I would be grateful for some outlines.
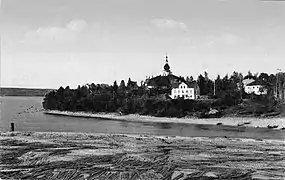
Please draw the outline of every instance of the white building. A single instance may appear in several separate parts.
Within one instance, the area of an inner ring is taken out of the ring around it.
[[[176,87],[173,87],[173,89],[171,91],[170,97],[173,99],[181,98],[188,99],[196,99],[195,87],[191,87],[187,84],[183,82],[181,83]]]
[[[251,94],[253,93],[257,95],[262,95],[267,94],[268,90],[267,88],[267,84],[265,82],[261,81],[254,81],[244,86],[244,89],[247,94]]]
[[[168,58],[166,55],[166,62],[163,68],[163,71],[158,75],[154,77],[146,79],[145,84],[148,89],[158,88],[159,89],[171,89],[171,91],[169,95],[172,99],[182,98],[187,99],[197,99],[197,98],[199,94],[199,87],[196,82],[188,82],[184,80],[184,78],[173,75],[170,69],[170,67],[168,63]]]

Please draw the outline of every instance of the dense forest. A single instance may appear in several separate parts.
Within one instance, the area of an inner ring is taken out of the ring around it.
[[[208,76],[207,71],[203,75],[199,75],[196,80],[192,77],[185,77],[186,81],[196,81],[198,85],[200,89],[200,94],[208,97],[208,100],[200,100],[170,99],[167,95],[172,89],[149,89],[145,87],[143,83],[139,86],[129,79],[126,85],[123,79],[118,86],[116,80],[113,85],[99,84],[87,84],[82,86],[78,86],[77,89],[70,89],[69,86],[49,92],[44,98],[43,107],[48,110],[73,111],[96,112],[118,112],[126,114],[138,113],[144,115],[174,117],[195,116],[199,117],[214,108],[224,115],[230,114],[241,115],[253,115],[257,116],[268,113],[278,114],[281,112],[277,102],[274,96],[274,84],[276,81],[276,76],[272,74],[270,75],[263,73],[253,75],[250,71],[245,77],[241,73],[233,72],[232,76],[226,75],[222,78],[219,75],[215,80],[211,80]],[[267,88],[269,92],[265,95],[249,95],[244,92],[242,81],[247,78],[259,79],[268,83]]]

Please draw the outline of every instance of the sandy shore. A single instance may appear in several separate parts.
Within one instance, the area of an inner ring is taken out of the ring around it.
[[[219,123],[222,123],[223,125],[238,126],[261,127],[276,126],[278,127],[274,129],[284,129],[285,127],[285,119],[284,117],[272,118],[254,118],[246,117],[248,118],[234,117],[212,118],[211,119],[185,118],[173,118],[161,117],[145,116],[134,114],[124,115],[120,115],[117,113],[93,113],[77,112],[61,111],[53,110],[51,111],[45,111],[45,113],[55,115],[59,115],[79,117],[94,118],[103,118],[108,119],[128,121],[145,122],[169,123],[177,123],[200,124],[208,124],[215,125]]]
[[[285,141],[273,140],[266,140],[218,138],[196,137],[161,137],[136,135],[72,133],[16,132],[10,133],[4,132],[0,133],[0,179],[127,179],[177,179],[175,180],[190,179],[285,179],[285,148],[284,150]]]

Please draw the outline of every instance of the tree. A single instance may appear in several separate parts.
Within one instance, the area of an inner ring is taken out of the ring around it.
[[[209,79],[208,74],[205,70],[204,75],[205,82],[206,81],[210,80]]]
[[[268,78],[268,82],[272,84],[275,84],[277,79],[276,76],[277,75],[271,74],[270,75]]]
[[[248,74],[243,78],[246,79],[255,79],[255,76],[250,72],[252,71],[248,71]]]
[[[260,73],[259,77],[258,78],[258,79],[268,82],[269,78],[269,75],[266,73]]]
[[[206,94],[205,83],[205,78],[200,74],[198,77],[198,78],[197,82],[200,89],[200,94],[202,95],[206,95],[207,93]]]
[[[96,90],[96,85],[93,83],[92,82],[89,88],[91,92],[95,92]]]
[[[240,82],[239,73],[235,71],[234,71],[230,78],[231,81],[232,79],[233,83],[239,83]]]
[[[121,81],[119,88],[120,91],[124,91],[126,88],[125,82],[126,81],[122,80]]]
[[[220,75],[218,75],[215,81],[215,94],[217,94],[220,90],[221,92],[222,87],[222,83],[223,83],[220,77]]]
[[[188,75],[186,78],[187,83],[188,82],[190,82],[190,79]]]
[[[208,74],[205,70],[204,75],[205,82],[204,85],[204,89],[205,93],[204,91],[205,95],[213,96],[211,95],[213,95],[214,85],[213,81],[208,77]]]
[[[127,83],[127,87],[128,89],[132,88],[132,83],[131,78],[129,78]]]
[[[115,80],[112,87],[114,92],[117,92],[118,88],[117,82]]]
[[[57,101],[58,101],[56,95],[56,91],[52,91],[48,93],[45,96],[44,100],[42,104],[43,104],[43,108],[45,109],[54,110],[58,110]]]
[[[190,82],[193,82],[194,80],[193,76],[190,76]]]

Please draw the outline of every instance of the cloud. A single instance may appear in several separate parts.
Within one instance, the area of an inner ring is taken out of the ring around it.
[[[72,31],[76,31],[79,32],[85,29],[87,25],[87,23],[83,20],[74,20],[70,22],[66,25],[66,28]]]
[[[234,45],[242,41],[244,39],[234,34],[230,33],[225,33],[218,37],[211,38],[211,40],[206,44],[211,45],[223,44],[226,45]]]
[[[31,30],[26,33],[24,39],[20,42],[25,43],[61,43],[70,42],[76,40],[78,33],[82,31],[86,28],[87,24],[84,20],[72,20],[64,27],[59,27],[55,26],[49,27],[41,27],[35,30]]]
[[[150,22],[151,25],[157,27],[157,28],[166,29],[179,29],[185,31],[187,31],[188,28],[186,24],[182,22],[180,22],[170,19],[152,19]]]

